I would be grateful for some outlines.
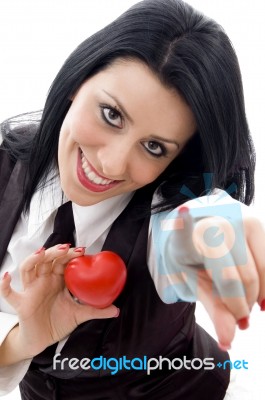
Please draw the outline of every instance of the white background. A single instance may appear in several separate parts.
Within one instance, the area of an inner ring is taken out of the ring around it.
[[[70,52],[85,38],[111,21],[136,1],[129,0],[0,0],[0,23],[0,121],[17,114],[42,108],[49,87],[55,75]],[[265,213],[263,207],[265,191],[263,173],[265,166],[264,150],[265,146],[264,116],[265,112],[265,14],[263,0],[188,0],[187,2],[218,21],[226,30],[235,48],[240,62],[244,86],[247,116],[257,152],[256,192],[255,207],[259,215],[265,220]],[[265,315],[255,306],[250,323],[250,328],[246,331],[237,333],[231,353],[231,359],[244,359],[249,362],[249,371],[238,370],[238,382],[241,387],[246,386],[251,391],[247,394],[240,393],[239,400],[255,400],[265,398],[265,371],[263,360],[265,360]],[[203,309],[199,305],[197,314],[199,322],[214,335],[213,327]],[[19,399],[18,390],[2,399]]]

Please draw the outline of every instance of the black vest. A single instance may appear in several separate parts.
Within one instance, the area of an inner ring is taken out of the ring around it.
[[[213,358],[215,364],[229,359],[228,353],[220,351],[215,340],[195,323],[194,315],[195,305],[191,303],[180,302],[170,305],[164,304],[158,296],[146,262],[146,251],[149,217],[138,218],[139,208],[143,201],[143,192],[139,190],[126,208],[114,223],[103,246],[103,250],[111,250],[119,254],[125,262],[128,270],[128,278],[124,290],[115,303],[121,310],[120,317],[111,319],[94,320],[81,324],[71,335],[61,352],[61,358],[87,358],[104,357],[105,359],[126,357],[128,361],[137,358],[142,360],[161,356],[170,360],[187,358],[187,360]],[[229,382],[229,371],[218,367],[208,370],[203,368],[197,369],[198,363],[191,369],[179,368],[180,360],[175,362],[176,368],[169,369],[167,361],[162,363],[163,368],[154,370],[148,376],[145,369],[124,369],[112,375],[109,369],[89,370],[80,369],[76,370],[65,367],[65,369],[53,369],[52,363],[53,359],[48,347],[41,355],[34,358],[30,368],[20,385],[22,400],[46,400],[50,399],[79,400],[87,399],[96,400],[137,399],[156,400],[160,399],[171,400],[202,400],[206,399],[217,400],[223,399]],[[24,169],[21,163],[13,163],[4,152],[0,149],[0,266],[14,228],[21,212],[21,185],[24,175]]]

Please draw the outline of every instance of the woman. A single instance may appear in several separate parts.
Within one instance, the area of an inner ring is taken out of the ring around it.
[[[154,219],[184,203],[188,199],[182,189],[184,184],[198,197],[205,191],[203,173],[210,172],[213,178],[207,189],[225,189],[236,183],[235,199],[249,205],[253,197],[254,152],[245,117],[241,78],[236,56],[223,29],[179,0],[144,0],[130,9],[114,22],[82,43],[69,57],[53,82],[40,122],[37,114],[29,115],[27,123],[19,118],[3,123],[4,140],[1,151],[1,211],[5,228],[1,240],[2,261],[1,308],[6,327],[0,351],[2,389],[10,390],[20,382],[22,399],[134,399],[205,399],[205,392],[212,399],[223,399],[229,382],[229,371],[203,364],[185,368],[170,364],[171,360],[205,360],[223,363],[228,357],[227,351],[233,338],[236,325],[245,329],[251,307],[256,300],[264,307],[264,273],[261,268],[262,246],[254,245],[250,230],[263,241],[264,235],[258,222],[245,218],[248,258],[247,269],[233,266],[228,270],[228,278],[235,278],[245,286],[245,293],[228,298],[220,288],[220,298],[211,294],[212,281],[202,269],[198,274],[200,296],[215,324],[220,346],[194,322],[194,304],[186,293],[177,293],[178,302],[169,305],[161,301],[160,284],[161,276],[156,272],[160,254],[155,254],[156,237],[161,234],[150,221],[150,209]],[[97,253],[100,249],[116,251],[125,261],[128,273],[126,287],[113,306],[101,311],[76,302],[64,287],[63,272],[68,261],[85,253]],[[198,227],[206,230],[212,219],[195,222],[195,246],[202,258],[196,259],[196,265],[207,258]],[[138,365],[121,364],[116,372],[101,365],[102,359],[125,359],[138,359]],[[167,359],[148,372],[139,361],[149,359]],[[93,368],[82,368],[76,364],[85,357],[94,360]],[[186,255],[190,255],[190,239],[183,230]],[[58,224],[62,225],[59,238],[50,235]],[[178,249],[184,240],[182,235],[174,243]],[[188,220],[187,207],[179,212]],[[164,265],[171,267],[170,253]]]

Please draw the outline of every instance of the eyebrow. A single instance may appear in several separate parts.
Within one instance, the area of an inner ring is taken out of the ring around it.
[[[127,112],[123,105],[120,103],[116,97],[110,94],[110,93],[103,89],[103,92],[106,94],[115,101],[118,107],[119,107],[122,112],[131,123],[133,123],[133,120]]]
[[[123,105],[118,100],[115,96],[111,95],[110,93],[103,89],[103,92],[106,94],[115,101],[117,105],[122,112],[131,123],[133,123],[133,120],[127,112]],[[152,135],[150,140],[155,139],[156,139],[163,142],[176,145],[179,149],[180,146],[179,143],[173,140],[167,139],[164,138],[156,135]]]
[[[173,140],[167,139],[164,138],[156,135],[152,135],[152,140],[153,138],[161,141],[164,142],[176,145],[179,149],[180,146],[179,143]]]

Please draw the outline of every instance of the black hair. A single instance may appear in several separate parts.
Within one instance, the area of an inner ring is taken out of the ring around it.
[[[71,104],[71,98],[84,81],[109,65],[117,58],[138,59],[148,65],[162,83],[180,93],[190,107],[196,120],[197,131],[182,152],[150,187],[150,191],[159,187],[160,200],[159,209],[167,209],[175,207],[187,199],[181,189],[184,184],[198,197],[205,192],[203,173],[210,173],[212,178],[207,190],[218,188],[227,189],[232,183],[236,189],[231,196],[247,204],[252,201],[254,193],[254,181],[255,153],[246,118],[241,76],[237,58],[229,39],[221,26],[180,0],[144,0],[135,5],[110,24],[81,43],[65,62],[55,79],[50,89],[39,126],[31,144],[27,137],[23,143],[7,135],[5,142],[7,147],[14,157],[21,158],[28,163],[30,179],[25,191],[24,198],[25,209],[28,209],[33,194],[39,186],[44,183],[51,169],[57,165],[58,139],[62,123]]]

